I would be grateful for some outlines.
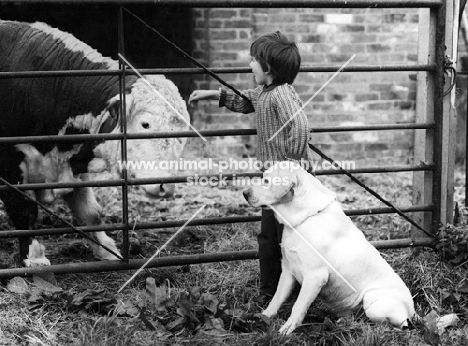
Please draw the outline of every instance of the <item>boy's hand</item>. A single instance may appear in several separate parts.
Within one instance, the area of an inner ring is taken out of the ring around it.
[[[189,104],[192,104],[200,100],[210,99],[215,100],[219,100],[219,91],[217,90],[196,90],[191,93],[191,94],[189,98]]]

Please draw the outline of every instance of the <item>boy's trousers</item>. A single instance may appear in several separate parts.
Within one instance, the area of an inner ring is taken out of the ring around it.
[[[258,252],[260,265],[260,272],[261,280],[260,293],[263,294],[274,295],[281,273],[281,251],[280,244],[284,225],[278,223],[274,215],[273,209],[262,209],[261,222],[261,230],[257,237],[259,248]]]

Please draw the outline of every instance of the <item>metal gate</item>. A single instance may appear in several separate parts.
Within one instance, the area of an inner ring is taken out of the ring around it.
[[[421,162],[415,165],[356,168],[349,173],[414,172],[414,205],[399,209],[404,212],[415,213],[417,222],[434,235],[440,225],[451,221],[453,198],[453,159],[451,152],[453,145],[449,132],[454,128],[453,102],[454,92],[444,98],[444,91],[447,86],[444,76],[446,65],[445,55],[456,58],[456,38],[446,29],[456,24],[457,1],[429,0],[337,0],[332,2],[327,0],[149,0],[68,0],[67,3],[114,3],[122,5],[130,3],[151,3],[157,6],[212,7],[216,8],[235,7],[322,8],[420,8],[420,25],[418,63],[414,65],[366,65],[347,67],[342,71],[347,73],[374,72],[418,71],[418,86],[416,122],[411,124],[401,124],[314,128],[312,132],[378,131],[415,130],[415,162]],[[123,230],[122,253],[125,261],[107,261],[57,265],[47,267],[19,268],[0,270],[0,278],[29,275],[42,272],[67,273],[139,269],[147,260],[129,259],[129,230],[157,229],[183,226],[188,220],[156,222],[143,222],[130,225],[128,219],[128,186],[141,184],[186,183],[189,176],[183,176],[148,179],[130,179],[124,169],[120,179],[105,181],[93,181],[66,183],[30,184],[16,185],[20,190],[27,190],[90,186],[94,187],[117,186],[122,187],[123,222],[119,224],[77,227],[84,232]],[[126,161],[126,140],[148,138],[193,137],[199,136],[191,131],[155,133],[146,135],[127,133],[124,125],[122,134],[49,136],[0,138],[0,144],[77,141],[81,142],[99,140],[120,140],[122,144],[122,160]],[[238,251],[232,252],[167,257],[152,260],[147,267],[156,267],[235,260],[257,259],[257,251]],[[61,76],[115,75],[120,77],[121,98],[126,98],[123,92],[125,75],[133,73],[122,64],[120,70],[92,71],[58,71],[0,72],[0,78],[23,78],[27,77],[42,78]],[[378,248],[396,248],[431,245],[435,240],[414,229],[411,238],[372,242]],[[1,231],[0,238],[65,234],[75,232],[70,227],[48,229]],[[261,221],[259,216],[227,217],[191,220],[190,225],[207,225]],[[140,69],[141,74],[199,74],[205,72],[200,68],[187,68],[169,69]],[[255,129],[211,130],[199,131],[204,137],[221,136],[255,135]],[[386,207],[345,211],[349,216],[369,214],[393,213],[394,209]],[[302,66],[300,72],[336,72],[340,66],[314,67]],[[251,73],[249,68],[213,68],[213,73]],[[119,19],[119,51],[123,52],[122,10]],[[316,175],[341,174],[341,170],[325,171],[316,171]],[[58,1],[37,0],[41,3],[62,3]],[[243,176],[260,176],[260,173],[250,173]],[[16,3],[33,1],[15,0]],[[228,180],[233,178],[232,174],[226,176]],[[9,189],[5,185],[1,189]]]

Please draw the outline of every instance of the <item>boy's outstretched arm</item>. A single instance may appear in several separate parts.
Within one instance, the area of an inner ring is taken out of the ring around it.
[[[220,91],[218,90],[194,90],[191,94],[188,102],[191,103],[196,102],[200,100],[219,100],[220,96]]]
[[[221,88],[220,92],[219,107],[225,107],[232,111],[246,114],[249,113],[255,112],[256,103],[259,96],[263,87],[259,86],[258,88],[252,89],[243,90],[242,93],[244,95],[248,98],[246,99],[240,96],[229,90]]]

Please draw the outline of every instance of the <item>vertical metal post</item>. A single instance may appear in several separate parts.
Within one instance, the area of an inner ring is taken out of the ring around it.
[[[437,68],[435,76],[434,112],[434,123],[435,121],[434,136],[433,161],[435,165],[435,168],[433,176],[433,183],[432,202],[434,207],[432,227],[433,233],[437,232],[441,223],[441,183],[442,161],[442,136],[443,114],[443,99],[444,77],[445,38],[445,3],[437,9],[436,40],[436,60]]]
[[[444,225],[448,223],[453,223],[454,211],[454,191],[456,132],[456,110],[455,105],[456,101],[455,88],[452,88],[450,92],[443,98],[443,115],[442,138],[441,203],[441,223]],[[456,69],[457,63],[458,35],[459,0],[444,1],[445,9],[445,44],[446,50],[445,55],[449,57],[452,63],[452,67]],[[445,81],[444,91],[450,89],[454,72],[450,71]]]
[[[120,115],[121,132],[123,133],[123,137],[121,141],[121,159],[123,163],[127,162],[127,130],[126,107],[126,100],[125,93],[126,87],[125,83],[126,71],[126,65],[119,60],[119,66],[122,72],[119,76],[120,110],[121,117]],[[125,262],[129,263],[129,233],[128,210],[128,177],[126,165],[122,165],[121,177],[124,181],[122,188],[122,222],[124,227],[123,230],[123,243],[122,252]],[[118,17],[118,50],[121,55],[125,57],[124,44],[124,33],[123,12],[123,8],[120,6]]]
[[[454,167],[455,157],[454,149],[455,145],[455,135],[456,121],[454,105],[455,99],[454,89],[449,95],[444,96],[443,92],[449,88],[451,81],[444,78],[444,71],[445,55],[449,56],[456,64],[457,23],[454,18],[458,11],[458,0],[443,2],[442,6],[438,9],[437,20],[436,47],[436,60],[437,64],[436,81],[436,92],[434,100],[435,118],[434,162],[436,166],[434,174],[434,189],[433,200],[435,216],[433,222],[433,231],[437,230],[442,225],[453,222]]]

